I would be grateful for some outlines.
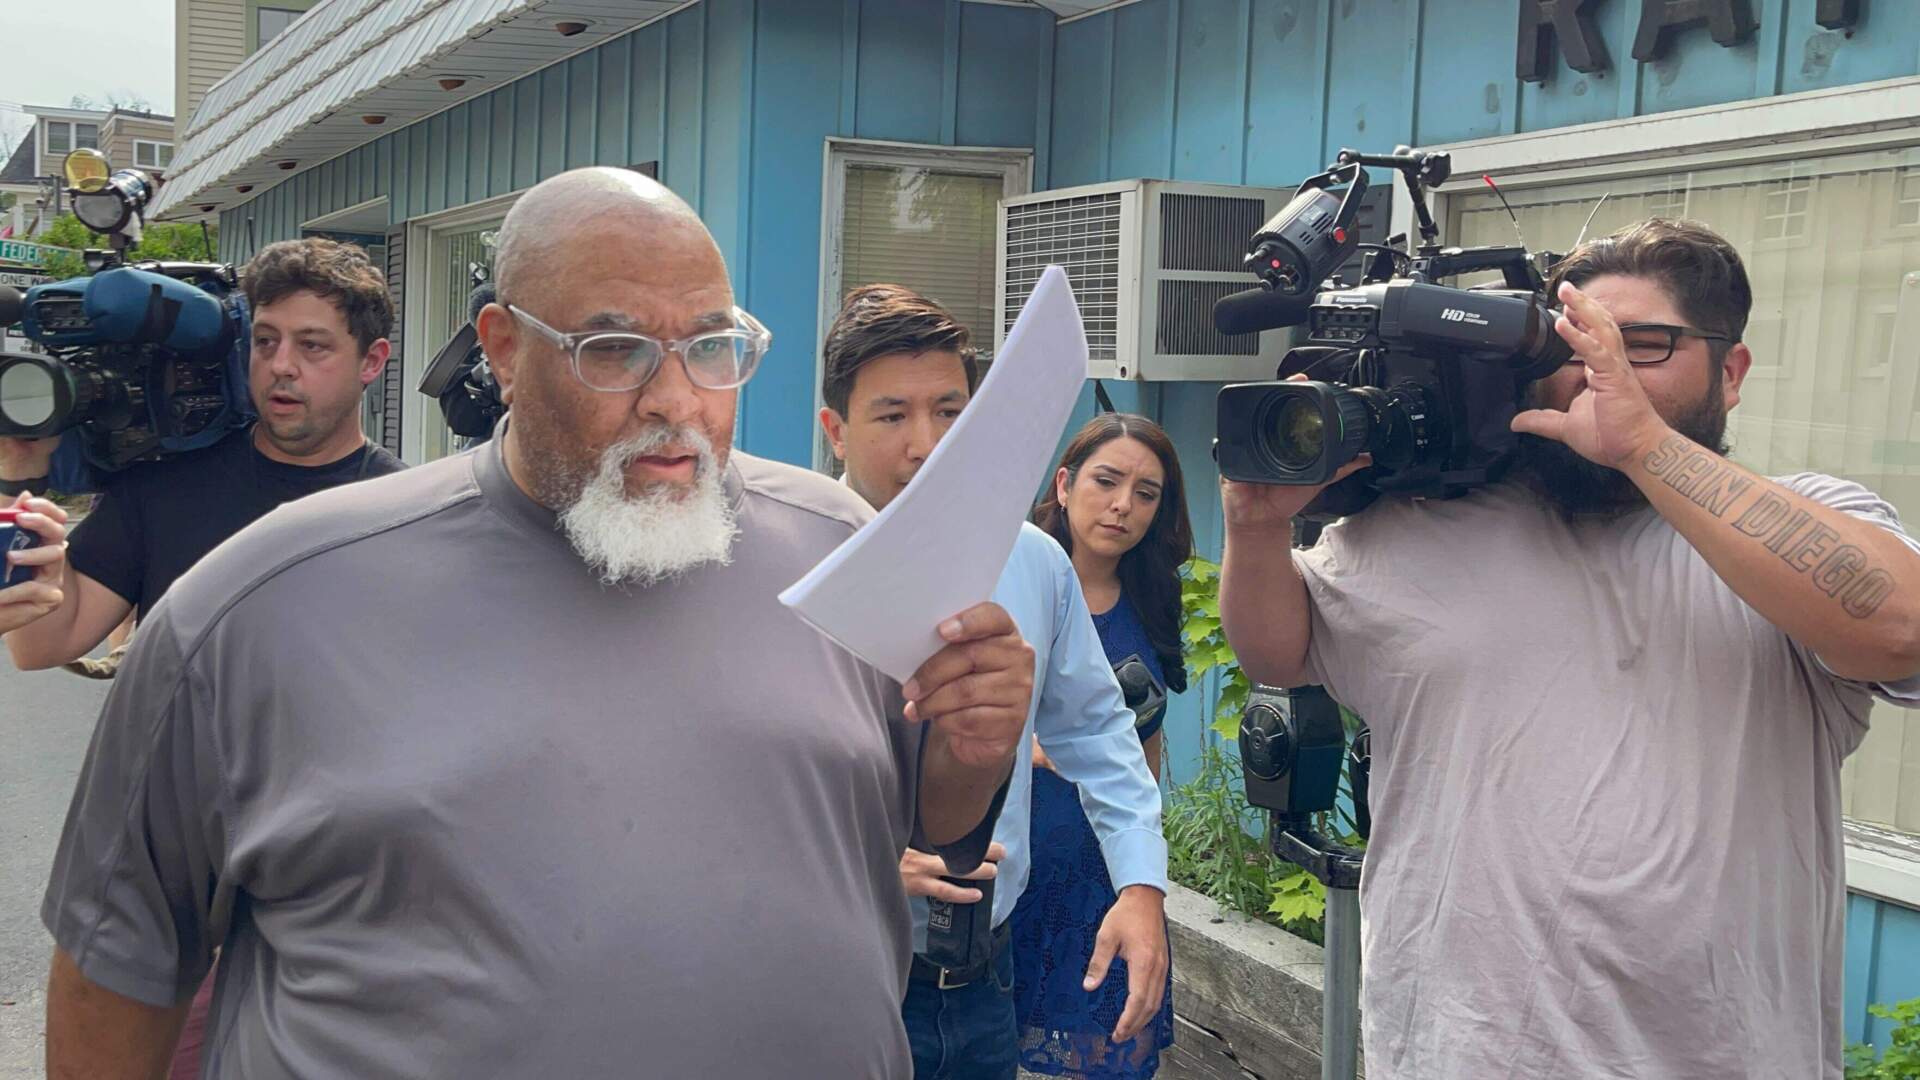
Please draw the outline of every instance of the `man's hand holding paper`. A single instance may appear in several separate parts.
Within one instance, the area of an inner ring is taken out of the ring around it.
[[[920,667],[905,686],[908,719],[929,723],[956,763],[974,768],[1006,770],[1023,732],[1034,683],[1034,650],[1021,636],[1010,615],[997,604],[982,603],[939,625],[939,634],[948,644]]]

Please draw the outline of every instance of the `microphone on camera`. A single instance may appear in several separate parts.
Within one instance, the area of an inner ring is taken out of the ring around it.
[[[497,301],[497,291],[493,283],[489,281],[476,286],[470,293],[468,305],[469,323],[476,322],[479,313],[487,305]]]
[[[1293,295],[1262,287],[1256,287],[1227,295],[1215,302],[1213,309],[1214,325],[1221,334],[1232,335],[1252,333],[1280,327],[1298,325],[1306,321],[1316,294],[1310,290]]]

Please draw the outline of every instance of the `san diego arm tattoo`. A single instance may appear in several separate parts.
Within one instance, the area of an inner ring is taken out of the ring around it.
[[[1760,491],[1757,498],[1745,503],[1728,523],[1732,528],[1757,541],[1795,570],[1808,575],[1815,586],[1838,602],[1847,614],[1860,620],[1871,616],[1894,590],[1894,580],[1886,570],[1872,566],[1867,554],[1853,544],[1835,544],[1840,535],[1777,492]],[[1753,481],[1721,457],[1676,434],[1666,438],[1643,461],[1650,474],[1723,521],[1753,486]]]

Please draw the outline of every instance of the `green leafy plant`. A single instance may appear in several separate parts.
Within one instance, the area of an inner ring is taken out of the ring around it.
[[[1891,1006],[1870,1004],[1869,1013],[1895,1023],[1889,1035],[1889,1047],[1881,1054],[1874,1047],[1862,1044],[1852,1044],[1845,1052],[1845,1080],[1920,1080],[1920,997]]]
[[[129,250],[128,260],[211,261],[216,260],[218,230],[210,225],[204,233],[197,224],[159,222],[145,225],[140,243]],[[44,234],[33,238],[35,243],[67,249],[50,257],[42,270],[56,280],[88,274],[81,255],[84,248],[105,249],[110,245],[106,236],[91,231],[69,212],[55,219]]]
[[[1197,557],[1187,563],[1182,572],[1183,636],[1186,645],[1189,676],[1196,681],[1217,668],[1220,672],[1220,693],[1210,728],[1224,740],[1234,740],[1252,686],[1243,674],[1221,627],[1219,597],[1219,565]]]
[[[1217,746],[1209,746],[1202,755],[1200,772],[1192,782],[1174,787],[1163,819],[1169,850],[1169,872],[1172,879],[1209,897],[1221,906],[1273,924],[1317,943],[1323,940],[1324,887],[1306,871],[1273,855],[1260,833],[1260,814],[1245,802],[1238,762]]]
[[[1203,750],[1200,772],[1192,782],[1173,788],[1165,816],[1171,877],[1228,908],[1273,924],[1319,944],[1323,939],[1325,886],[1306,870],[1273,854],[1265,837],[1264,815],[1246,802],[1239,762],[1234,752],[1241,718],[1253,690],[1221,628],[1219,598],[1219,565],[1197,557],[1182,568],[1183,632],[1190,675],[1196,681],[1216,671],[1219,690],[1210,729],[1220,739]],[[1362,846],[1351,813],[1343,806],[1315,816],[1313,828],[1352,846]],[[1359,728],[1359,718],[1342,709],[1350,733]],[[1351,805],[1349,777],[1342,775],[1341,787]]]
[[[1311,939],[1320,940],[1325,907],[1326,887],[1308,871],[1296,867],[1293,872],[1272,883],[1272,899],[1266,912],[1274,916],[1281,925],[1291,929],[1298,925],[1310,923],[1317,927]]]
[[[1224,743],[1237,744],[1240,722],[1253,689],[1221,627],[1219,595],[1219,564],[1197,557],[1182,567],[1183,634],[1190,678],[1197,681],[1212,671],[1219,671],[1219,694],[1210,728]],[[1316,815],[1313,825],[1318,832],[1354,846],[1363,846],[1353,814],[1348,808],[1353,805],[1350,777],[1344,767],[1338,784],[1346,800],[1332,811]],[[1349,739],[1363,726],[1360,718],[1342,705],[1341,712]]]

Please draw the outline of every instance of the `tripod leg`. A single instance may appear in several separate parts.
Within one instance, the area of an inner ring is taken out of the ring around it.
[[[1357,889],[1329,887],[1326,892],[1323,998],[1322,1080],[1352,1080],[1356,1077],[1359,1037],[1359,1018],[1360,940]]]

